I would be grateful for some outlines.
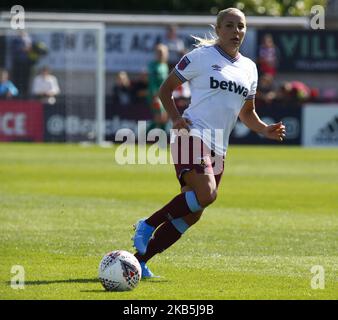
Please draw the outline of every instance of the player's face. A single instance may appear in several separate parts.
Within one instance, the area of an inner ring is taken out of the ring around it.
[[[216,26],[216,32],[219,38],[219,43],[223,48],[232,52],[237,51],[242,43],[246,32],[246,22],[244,14],[233,12],[235,13],[229,13],[225,15],[219,26]]]

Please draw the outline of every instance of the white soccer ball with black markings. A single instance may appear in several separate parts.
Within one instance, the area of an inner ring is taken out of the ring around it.
[[[105,255],[101,261],[99,267],[99,279],[103,287],[108,291],[129,291],[133,289],[137,286],[141,279],[142,273],[140,264],[134,255],[126,251],[122,250],[116,250],[118,251],[113,251]]]

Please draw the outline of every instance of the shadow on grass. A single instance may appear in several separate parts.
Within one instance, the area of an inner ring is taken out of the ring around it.
[[[101,290],[80,290],[80,292],[87,293],[115,293],[115,294],[128,292],[130,291],[107,291],[103,289]],[[142,282],[147,283],[145,282],[156,283],[166,283],[171,281],[161,278],[155,278],[153,279],[142,279]]]
[[[84,283],[82,284],[91,283],[100,283],[100,280],[96,278],[92,278],[90,279],[79,279],[49,280],[41,280],[29,281],[25,281],[25,285],[29,286],[30,285],[34,286],[37,285],[44,285],[70,283],[68,284],[75,283]],[[161,278],[155,278],[153,279],[145,279],[141,280],[144,282],[159,283],[164,283],[169,282],[168,280]],[[83,292],[102,292],[102,290],[89,290],[87,291],[80,291]],[[8,281],[5,283],[10,286],[12,282]]]
[[[74,279],[56,280],[43,280],[29,281],[25,281],[24,285],[47,285],[51,284],[74,283],[100,283],[99,279],[93,278],[91,279]],[[11,285],[11,282],[7,282],[8,285]]]
[[[102,290],[80,290],[81,293],[112,293],[116,294],[121,293],[126,293],[122,291],[108,291],[104,289],[100,289]]]

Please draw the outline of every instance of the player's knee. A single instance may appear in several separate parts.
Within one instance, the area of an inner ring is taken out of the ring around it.
[[[217,190],[210,190],[210,191],[202,193],[197,196],[199,203],[203,208],[205,208],[211,204],[216,200],[217,196]]]

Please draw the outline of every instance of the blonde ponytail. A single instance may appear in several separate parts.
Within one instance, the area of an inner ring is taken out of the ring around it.
[[[209,38],[206,36],[203,38],[197,36],[191,35],[191,37],[197,42],[193,45],[196,47],[208,46],[216,44],[216,43],[218,39],[217,35],[214,33],[208,33],[210,34],[210,38]],[[210,26],[214,29],[216,28],[212,25]]]

